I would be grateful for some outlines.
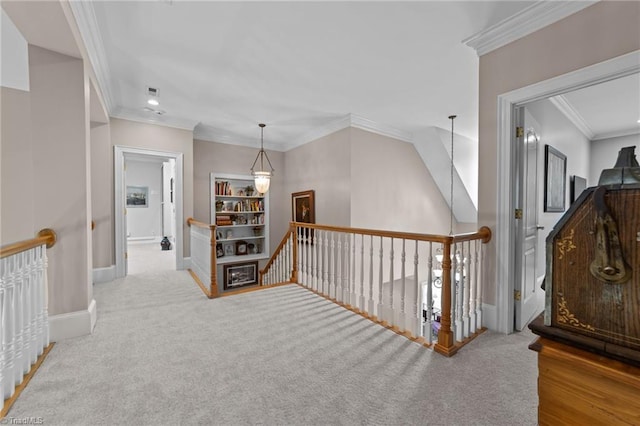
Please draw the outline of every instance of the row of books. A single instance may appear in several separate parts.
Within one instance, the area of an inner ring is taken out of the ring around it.
[[[233,219],[231,215],[216,215],[216,226],[228,226],[233,224]]]
[[[232,188],[230,182],[226,181],[216,181],[215,184],[215,194],[218,195],[226,195],[228,196],[233,195],[232,192]]]

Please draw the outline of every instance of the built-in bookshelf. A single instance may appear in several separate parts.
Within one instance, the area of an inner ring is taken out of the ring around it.
[[[255,189],[253,178],[249,176],[210,173],[211,223],[216,225],[216,234],[217,244],[216,251],[218,264],[223,264],[252,261],[267,258],[269,254],[268,239],[269,228],[268,223],[268,194],[260,194]]]

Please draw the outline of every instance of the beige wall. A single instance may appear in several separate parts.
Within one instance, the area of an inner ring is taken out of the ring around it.
[[[185,221],[182,225],[184,238],[184,257],[190,257],[190,245],[189,232],[186,219],[193,216],[194,197],[193,192],[194,185],[193,178],[193,132],[189,130],[178,129],[154,124],[136,122],[122,119],[112,118],[110,128],[112,145],[160,151],[166,151],[183,154],[183,216]]]
[[[351,139],[351,192],[350,196],[351,212],[350,227],[367,228],[407,232],[449,234],[450,218],[448,206],[413,144],[372,133],[353,127],[350,131]]]
[[[494,231],[498,215],[509,212],[497,212],[497,97],[501,94],[542,81],[640,49],[640,2],[602,1],[530,35],[480,57],[479,116],[479,202],[478,225],[489,225]],[[488,284],[484,293],[484,301],[495,305],[497,284],[505,287],[508,283],[496,283],[495,237],[487,248],[487,260],[490,267],[485,278]]]
[[[89,123],[86,108],[86,80],[84,67],[81,60],[36,47],[30,46],[31,117],[33,154],[33,172],[34,226],[36,230],[50,226],[57,232],[58,240],[54,248],[48,251],[49,260],[48,277],[49,311],[50,315],[86,310],[89,302],[91,282],[89,278],[91,267],[92,250],[90,244],[90,189],[88,155],[89,149],[87,131]]]
[[[344,226],[350,226],[351,216],[351,166],[350,129],[347,128],[286,152],[285,157],[286,177],[285,175],[286,201],[285,213],[287,220],[291,220],[291,193],[308,190],[315,190],[315,215],[316,223],[327,225]]]
[[[194,140],[194,219],[210,224],[210,172],[227,174],[250,175],[250,168],[258,152],[258,148],[252,148],[199,140]],[[269,191],[269,202],[270,238],[269,245],[272,252],[277,247],[288,228],[288,212],[285,208],[284,169],[284,152],[266,151],[275,170]]]
[[[109,267],[115,264],[114,251],[114,233],[113,202],[114,198],[113,181],[113,150],[111,146],[110,129],[108,124],[92,124],[90,133],[91,145],[91,184],[92,218],[96,226],[92,233],[93,257],[93,268]]]
[[[38,230],[34,228],[34,198],[32,192],[34,185],[34,175],[32,159],[33,154],[31,128],[31,102],[30,93],[25,91],[1,87],[1,122],[0,155],[1,166],[0,173],[0,245],[4,245],[23,240],[33,238]]]

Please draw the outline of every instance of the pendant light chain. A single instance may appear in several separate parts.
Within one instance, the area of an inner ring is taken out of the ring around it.
[[[454,211],[453,213],[454,202],[453,198],[454,192],[454,119],[458,116],[452,115],[448,117],[451,121],[451,153],[450,176],[450,234],[448,235],[453,235],[453,221]]]

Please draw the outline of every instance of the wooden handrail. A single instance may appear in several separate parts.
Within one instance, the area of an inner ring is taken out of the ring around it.
[[[186,222],[188,226],[194,226],[206,229],[210,229],[211,230],[215,229],[216,225],[206,223],[198,221],[191,217],[189,217]]]
[[[55,245],[57,238],[56,232],[49,228],[45,228],[40,230],[35,238],[10,244],[0,247],[0,258],[4,258],[16,254],[26,251],[32,248],[37,247],[43,244],[46,244],[47,248],[51,248]]]
[[[490,229],[486,226],[482,226],[478,231],[474,232],[461,234],[453,235],[453,241],[454,243],[466,241],[470,241],[474,240],[481,239],[484,244],[489,243],[492,237],[492,233]]]
[[[260,279],[259,284],[262,285],[262,278],[264,274],[271,266],[286,243],[290,237],[293,230],[290,228],[281,241],[278,246],[273,252],[271,257],[262,270],[259,271],[260,275]]]
[[[453,236],[449,236],[429,234],[409,233],[405,232],[389,231],[369,229],[344,227],[324,225],[296,222],[292,222],[293,226],[313,229],[330,231],[348,233],[377,236],[401,239],[424,241],[437,242],[442,243],[453,242]]]

